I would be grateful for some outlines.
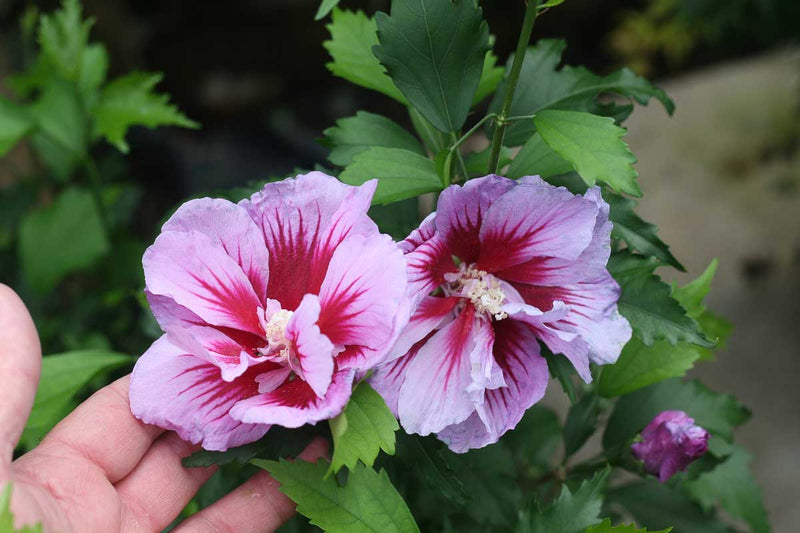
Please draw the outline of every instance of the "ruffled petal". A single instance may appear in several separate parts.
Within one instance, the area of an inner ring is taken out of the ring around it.
[[[400,390],[405,380],[408,367],[417,355],[419,351],[434,334],[433,330],[425,337],[416,343],[406,352],[404,356],[378,366],[368,380],[371,386],[383,397],[392,413],[399,418],[398,405],[400,394]]]
[[[530,260],[535,257],[556,257],[569,260],[576,260],[591,242],[599,209],[595,201],[574,195],[564,188],[555,188],[540,180],[518,184],[514,189],[495,200],[486,212],[480,231],[480,255],[477,264],[480,269],[493,273]]]
[[[542,398],[546,389],[549,377],[546,361],[539,354],[539,346],[530,326],[509,319],[494,323],[495,339],[493,355],[504,375],[506,386],[485,391],[485,400],[470,417],[463,422],[446,428],[437,434],[454,452],[461,453],[497,442],[503,434],[517,425],[527,410]]]
[[[452,259],[453,255],[443,239],[437,234],[417,247],[414,251],[406,254],[408,283],[408,292],[412,305],[412,309],[426,296],[445,282],[445,274],[458,272],[458,268]]]
[[[136,363],[131,379],[130,390],[131,409],[134,415],[144,422],[177,432],[182,439],[195,443],[201,443],[207,450],[223,450],[258,440],[268,431],[269,425],[243,423],[230,417],[229,412],[234,403],[259,393],[255,377],[261,369],[266,369],[271,363],[250,369],[233,382],[227,382],[221,379],[219,369],[215,366],[187,353],[170,342],[166,335],[155,342]]]
[[[192,230],[188,232],[163,232],[144,254],[143,262],[147,291],[153,294],[167,297],[202,319],[206,324],[235,329],[259,335],[263,333],[257,313],[262,304],[249,279],[237,262],[228,255],[223,247],[206,234]]]
[[[378,234],[368,237],[353,235],[340,244],[334,253],[319,295],[321,310],[319,321],[320,330],[337,346],[357,345],[380,351],[375,360],[365,362],[374,365],[385,356],[408,319],[408,308],[403,306],[406,299],[406,280],[405,259],[401,251],[388,236]],[[401,323],[396,322],[399,316]]]
[[[263,305],[266,300],[269,272],[269,255],[261,232],[245,210],[240,206],[223,199],[203,198],[189,201],[182,205],[162,227],[162,231],[188,232],[197,231],[206,235],[223,248],[226,254],[239,264]]]
[[[398,245],[405,254],[409,253],[413,251],[422,244],[433,236],[436,232],[436,226],[435,221],[436,217],[436,213],[432,212],[420,223],[419,227],[412,231],[404,240],[399,242]]]
[[[440,431],[448,426],[465,420],[475,409],[474,399],[479,392],[473,384],[473,363],[478,364],[491,356],[491,349],[486,342],[486,330],[492,329],[487,322],[476,317],[474,308],[468,304],[458,316],[424,343],[406,368],[406,377],[401,387],[398,404],[398,412],[401,423],[407,432],[423,435]],[[485,369],[479,368],[476,373],[483,373]]]
[[[321,333],[317,324],[320,314],[320,302],[316,295],[306,295],[288,322],[286,330],[286,339],[293,344],[296,361],[292,361],[292,366],[301,378],[305,380],[318,397],[323,397],[326,393],[331,382],[334,370],[334,346],[328,337]]]
[[[457,297],[440,297],[426,296],[420,303],[407,325],[398,338],[386,360],[390,361],[406,354],[414,344],[434,331],[443,327],[446,322],[453,319],[455,315],[453,311],[461,299]]]
[[[318,397],[310,386],[301,379],[290,379],[269,393],[259,394],[236,404],[231,410],[231,417],[246,423],[276,424],[289,428],[296,428],[308,423],[312,424],[335,417],[343,410],[350,397],[355,372],[351,370],[338,370],[334,375],[331,383],[323,398]]]

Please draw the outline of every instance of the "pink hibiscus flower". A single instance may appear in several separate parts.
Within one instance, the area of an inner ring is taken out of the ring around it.
[[[376,185],[376,180],[354,188],[321,173],[315,172],[265,186],[263,190],[238,204],[207,198],[187,202],[169,219],[143,259],[148,301],[164,333],[137,362],[132,376],[130,392],[132,413],[142,420],[177,432],[182,438],[212,450],[223,450],[259,439],[273,423],[292,428],[334,417],[344,408],[350,396],[355,373],[372,368],[383,360],[409,318],[405,259],[401,250],[366,216]]]
[[[424,435],[435,433],[454,451],[462,452],[492,443],[518,423],[525,411],[543,396],[548,380],[548,368],[541,355],[537,338],[555,352],[565,354],[585,381],[591,381],[589,363],[614,363],[631,334],[629,323],[616,311],[620,288],[605,269],[610,253],[609,209],[596,186],[581,197],[546,183],[536,176],[515,181],[492,175],[447,188],[439,197],[437,210],[401,244],[408,260],[409,292],[415,311],[386,363],[377,369],[371,380],[408,432]]]

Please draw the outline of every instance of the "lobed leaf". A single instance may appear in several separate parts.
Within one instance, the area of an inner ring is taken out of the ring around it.
[[[378,179],[378,186],[373,200],[373,204],[385,204],[417,196],[424,193],[440,191],[443,187],[442,181],[436,171],[435,162],[414,152],[395,148],[373,147],[353,157],[350,165],[338,176],[342,182],[352,185],[360,185],[371,179]]]
[[[596,394],[588,393],[583,396],[580,401],[573,405],[570,409],[568,413],[563,432],[563,436],[566,455],[571,456],[580,449],[596,430],[601,407],[599,399]]]
[[[559,155],[542,139],[541,135],[537,133],[532,135],[524,144],[511,163],[505,177],[516,179],[526,176],[538,175],[543,179],[573,171],[574,167],[571,163]]]
[[[530,516],[530,533],[549,533],[553,532],[568,533],[582,533],[589,527],[598,522],[603,500],[602,493],[605,487],[611,469],[607,467],[595,473],[592,479],[584,481],[574,493],[564,484],[559,498],[547,508],[540,512],[533,512]]]
[[[359,461],[371,468],[381,449],[390,456],[395,454],[395,433],[399,428],[399,424],[381,396],[371,388],[367,381],[362,381],[355,389],[344,411],[330,422],[334,445],[334,451],[331,463],[331,472],[336,474],[343,465],[352,470]]]
[[[0,157],[5,155],[30,132],[34,125],[33,120],[23,107],[0,96]]]
[[[314,18],[315,21],[318,21],[326,17],[338,4],[340,0],[322,0]]]
[[[636,181],[637,173],[632,166],[636,159],[621,138],[627,132],[615,124],[612,119],[582,112],[553,110],[545,110],[536,114],[533,121],[544,142],[557,154],[570,163],[590,187],[598,180],[605,182],[614,190],[641,197],[641,191]]]
[[[84,51],[88,43],[89,33],[94,20],[82,20],[82,10],[79,0],[64,0],[60,9],[50,14],[42,15],[40,19],[39,36],[39,42],[43,56],[56,70],[63,78],[73,81],[77,80],[80,75]]]
[[[123,153],[127,153],[129,149],[125,136],[129,127],[139,125],[151,128],[170,125],[188,128],[198,128],[199,124],[187,118],[176,106],[169,103],[169,95],[156,93],[152,91],[162,78],[161,74],[134,72],[111,81],[103,90],[99,101],[93,112],[96,119],[96,134],[103,136]]]
[[[329,466],[323,459],[314,464],[302,461],[290,462],[285,460],[275,461],[252,460],[253,464],[268,471],[281,485],[280,489],[296,503],[298,512],[309,519],[311,523],[330,533],[411,533],[419,530],[407,506],[392,484],[384,470],[377,472],[363,465],[358,465],[350,471],[345,485],[341,487],[333,477],[325,477]]]
[[[326,129],[323,133],[325,137],[325,144],[332,149],[327,159],[333,164],[344,167],[350,164],[354,156],[365,151],[374,146],[407,150],[425,156],[424,150],[415,137],[391,120],[382,116],[359,110],[355,116],[341,119],[336,122],[336,126]]]
[[[476,94],[489,47],[489,32],[481,10],[473,0],[392,0],[391,15],[379,12],[375,18],[377,25],[379,45],[373,48],[375,54],[387,71],[395,84],[416,109],[439,130],[447,133],[459,131],[463,125]]]
[[[634,524],[611,526],[611,519],[606,519],[601,523],[587,528],[586,533],[648,533],[646,528],[638,529]],[[670,533],[672,530],[671,526],[658,532],[654,531],[650,533]]]

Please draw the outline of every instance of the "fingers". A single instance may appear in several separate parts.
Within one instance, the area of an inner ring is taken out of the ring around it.
[[[98,391],[82,404],[51,431],[37,448],[26,455],[46,454],[68,456],[73,454],[94,464],[104,471],[110,482],[115,483],[130,473],[137,465],[159,435],[163,433],[162,429],[142,423],[131,414],[128,397],[130,376],[126,376]]]
[[[135,469],[116,485],[122,507],[123,531],[161,531],[177,516],[198,490],[215,471],[215,467],[201,468],[184,468],[180,461],[199,447],[181,440],[176,434],[170,432],[165,434],[156,441]]]
[[[267,472],[261,471],[228,495],[186,520],[176,529],[176,533],[209,533],[221,531],[235,531],[239,533],[261,533],[272,532],[289,519],[295,513],[295,504],[279,490],[279,484]],[[299,458],[308,461],[314,461],[327,453],[328,445],[324,439],[318,437],[300,454]]]
[[[41,365],[41,349],[34,324],[24,304],[14,292],[7,286],[0,283],[0,464],[6,465],[10,464],[15,446],[23,430],[32,406],[38,384]]]

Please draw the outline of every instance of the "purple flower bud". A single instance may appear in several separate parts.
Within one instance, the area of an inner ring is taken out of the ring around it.
[[[664,411],[655,417],[645,428],[641,433],[642,441],[632,444],[632,451],[635,457],[643,461],[646,472],[658,475],[659,481],[663,483],[676,473],[683,470],[693,461],[701,456],[707,451],[709,434],[705,429],[694,424],[694,420],[682,411]]]

